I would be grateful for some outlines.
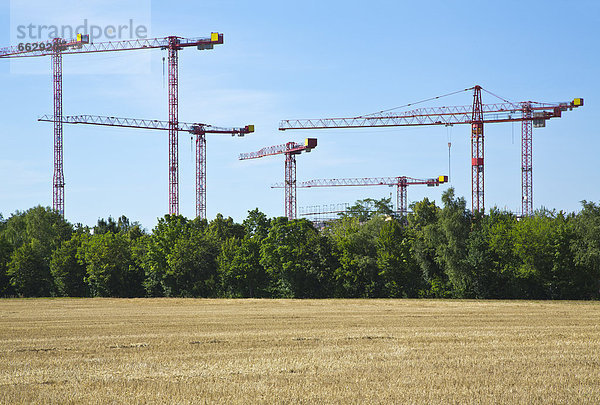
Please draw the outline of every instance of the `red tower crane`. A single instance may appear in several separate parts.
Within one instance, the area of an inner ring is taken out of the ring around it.
[[[296,200],[296,156],[304,152],[311,152],[317,145],[317,138],[307,138],[304,144],[292,142],[288,142],[285,144],[267,147],[263,148],[256,152],[244,153],[240,154],[239,159],[243,160],[259,158],[272,155],[285,154],[285,199],[284,203],[285,207],[285,214],[290,220],[296,218],[296,211],[297,207]]]
[[[484,211],[484,123],[522,122],[522,215],[530,215],[533,211],[532,174],[532,127],[543,127],[547,119],[561,117],[561,113],[583,105],[583,98],[577,98],[570,102],[552,103],[542,103],[529,101],[515,103],[502,99],[503,103],[483,104],[481,96],[482,90],[494,95],[478,85],[462,91],[473,90],[473,104],[468,106],[458,106],[423,108],[400,112],[388,110],[368,115],[346,118],[301,119],[280,121],[279,130],[298,129],[361,128],[368,127],[390,127],[407,126],[471,124],[472,211]],[[444,97],[440,96],[432,99]]]
[[[254,132],[254,125],[246,125],[245,127],[233,128],[223,128],[200,123],[189,123],[179,122],[175,129],[176,132],[181,131],[189,133],[196,136],[196,216],[206,220],[206,134],[225,134],[241,136]],[[170,121],[149,120],[88,115],[77,115],[75,116],[64,116],[57,121],[69,124],[82,124],[143,129],[166,130],[171,131]],[[44,115],[38,119],[38,121],[51,122],[57,122],[54,116],[48,115]]]
[[[300,182],[296,187],[303,188],[328,187],[347,186],[396,186],[397,209],[399,216],[404,216],[408,213],[407,194],[407,187],[410,185],[426,185],[430,187],[438,186],[448,182],[448,176],[440,176],[437,178],[423,179],[419,179],[403,176],[397,177],[354,178],[332,179],[318,179]],[[282,188],[285,186],[281,183],[276,183],[271,188]]]
[[[168,93],[169,121],[169,214],[179,214],[179,188],[177,135],[178,117],[178,51],[186,47],[196,46],[198,50],[212,49],[214,44],[223,44],[223,35],[219,33],[211,33],[211,37],[190,39],[173,36],[162,38],[101,42],[94,44],[89,42],[89,35],[78,34],[75,40],[67,40],[60,38],[55,38],[50,42],[44,42],[29,44],[21,44],[0,49],[0,58],[35,57],[50,55],[52,60],[53,82],[54,117],[62,117],[62,54],[73,54],[137,50],[158,48],[168,50],[168,79],[169,84]],[[63,133],[62,120],[54,121],[54,165],[53,188],[53,209],[64,216],[64,184],[63,161]]]

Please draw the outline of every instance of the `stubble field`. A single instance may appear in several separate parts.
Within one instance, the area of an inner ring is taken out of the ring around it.
[[[570,302],[390,300],[213,300],[181,299],[43,299],[35,300],[0,300],[0,403],[396,403],[598,403],[600,396],[600,303]]]

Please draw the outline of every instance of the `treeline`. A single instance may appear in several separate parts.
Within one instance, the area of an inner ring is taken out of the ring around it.
[[[352,297],[518,298],[523,299],[599,299],[600,292],[600,206],[584,201],[580,213],[538,211],[534,216],[519,219],[510,213],[492,209],[487,216],[474,215],[468,210],[464,199],[456,197],[450,188],[442,197],[442,208],[427,199],[413,204],[407,218],[394,218],[389,199],[360,201],[321,230],[305,219],[269,218],[255,208],[241,224],[220,215],[210,221],[168,215],[160,219],[150,234],[127,218],[100,220],[93,228],[67,223],[57,213],[39,206],[4,219],[0,215],[0,295],[5,297],[64,296],[89,297],[295,297],[299,298]]]

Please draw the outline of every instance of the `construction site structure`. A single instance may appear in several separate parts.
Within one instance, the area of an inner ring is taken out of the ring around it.
[[[322,230],[327,224],[339,218],[340,214],[346,213],[351,204],[347,203],[333,203],[331,204],[327,204],[307,206],[302,206],[298,207],[299,215],[300,216],[305,218],[312,222],[315,227]]]
[[[206,134],[225,134],[243,137],[243,136],[254,132],[254,125],[247,125],[243,127],[231,128],[216,127],[211,125],[200,123],[187,123],[178,121],[177,126],[174,128],[176,133],[181,131],[189,133],[195,137],[196,151],[195,155],[196,165],[196,216],[206,220]],[[169,130],[169,136],[172,129],[171,121],[164,121],[143,119],[123,118],[103,116],[87,115],[80,115],[57,117],[50,115],[44,115],[38,119],[38,121],[49,122],[58,122],[70,124],[81,124],[105,126],[143,129],[164,130]]]
[[[285,171],[284,184],[285,192],[284,207],[285,215],[289,219],[295,219],[297,212],[296,189],[296,156],[304,152],[311,152],[317,145],[317,138],[306,138],[304,144],[293,142],[288,142],[284,144],[266,147],[254,152],[240,154],[239,159],[244,160],[252,159],[281,154],[285,154]]]
[[[435,187],[448,182],[448,176],[443,175],[436,178],[424,179],[417,179],[405,176],[393,177],[352,178],[332,179],[316,179],[297,183],[298,188],[336,187],[343,186],[343,187],[352,186],[392,186],[396,187],[396,195],[397,199],[396,204],[398,216],[406,216],[408,211],[407,192],[408,185],[425,185],[429,187]],[[282,188],[284,185],[280,183],[276,183],[270,187],[275,188]]]
[[[522,174],[522,212],[524,216],[533,214],[533,202],[532,127],[545,127],[545,120],[561,117],[563,112],[582,106],[584,102],[583,98],[575,98],[572,102],[544,103],[530,101],[522,102],[511,102],[499,97],[477,85],[471,88],[425,100],[427,101],[467,91],[473,91],[473,105],[411,109],[407,111],[397,112],[397,108],[381,111],[377,113],[347,118],[329,118],[284,120],[280,122],[279,129],[283,131],[293,129],[323,129],[346,128],[386,127],[444,125],[467,124],[471,125],[472,209],[472,212],[485,211],[484,174],[484,123],[522,122],[521,170]],[[482,90],[500,99],[502,103],[482,104]]]
[[[158,48],[168,51],[168,74],[169,152],[169,214],[179,214],[179,184],[177,135],[178,119],[178,51],[187,47],[195,47],[199,50],[213,49],[214,45],[223,43],[223,35],[215,32],[206,38],[183,38],[175,36],[149,39],[138,39],[102,42],[94,44],[89,42],[89,35],[78,34],[75,40],[67,40],[60,38],[55,38],[50,42],[45,42],[21,44],[0,49],[0,58],[13,58],[51,56],[53,80],[54,117],[63,117],[62,64],[62,54],[75,54],[105,52],[126,51]],[[53,209],[64,216],[64,192],[63,151],[63,132],[62,121],[58,120],[54,122],[54,164],[53,187]]]
[[[333,214],[338,214],[346,212],[349,207],[349,203],[335,203],[331,204],[324,204],[320,205],[304,206],[298,207],[299,215],[302,216],[313,216],[320,217]]]

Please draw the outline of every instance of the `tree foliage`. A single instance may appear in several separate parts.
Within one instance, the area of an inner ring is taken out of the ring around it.
[[[107,232],[103,234],[93,234],[85,238],[77,254],[78,260],[86,266],[85,280],[88,285],[93,296],[114,297],[135,297],[143,295],[142,285],[143,277],[143,272],[136,264],[133,257],[130,241],[127,236],[122,233]]]
[[[53,251],[50,263],[50,269],[58,295],[76,297],[84,297],[89,295],[89,288],[86,282],[86,267],[82,261],[78,259],[77,253],[82,247],[82,243],[85,236],[81,233],[74,233],[70,240],[63,241],[60,247]]]
[[[73,229],[71,225],[62,218],[59,214],[48,208],[37,206],[23,212],[18,212],[11,216],[2,227],[2,239],[11,246],[10,260],[6,266],[6,271],[4,279],[9,278],[10,288],[15,294],[23,296],[49,296],[55,294],[54,284],[50,271],[50,261],[52,252],[58,248],[64,240],[70,239]]]
[[[11,284],[17,294],[25,297],[44,296],[50,296],[54,294],[52,279],[47,258],[46,259],[44,245],[37,239],[34,238],[29,241],[24,243],[13,251],[11,260],[8,265],[7,275],[10,279]]]
[[[154,296],[179,297],[309,298],[328,297],[393,297],[563,299],[600,299],[600,205],[583,200],[581,212],[575,214],[542,210],[529,217],[519,218],[511,213],[492,208],[487,215],[473,214],[466,208],[466,202],[450,189],[442,194],[441,207],[427,199],[412,204],[407,218],[396,217],[389,199],[359,201],[338,218],[319,230],[310,221],[268,217],[257,209],[250,211],[241,224],[219,214],[211,221],[167,215],[159,219],[155,228],[149,233],[126,217],[99,219],[95,227],[73,226],[49,208],[35,207],[24,212],[17,212],[6,219],[0,215],[0,296],[100,296],[123,297]]]
[[[411,247],[414,242],[414,232],[407,228],[403,227],[401,222],[397,220],[390,220],[383,223],[377,239],[377,264],[383,287],[383,295],[387,297],[396,298],[413,298],[418,296],[419,291],[423,288],[425,283],[420,275],[420,270],[416,260],[411,251]]]
[[[383,296],[383,283],[380,277],[377,262],[377,242],[384,220],[382,215],[372,217],[362,224],[359,217],[346,217],[339,220],[329,228],[328,233],[333,249],[332,253],[339,264],[334,271],[334,276],[337,284],[336,295],[344,297],[366,298]]]
[[[326,269],[322,266],[319,247],[322,243],[318,232],[309,221],[302,219],[290,221],[286,218],[280,217],[273,220],[267,237],[262,241],[260,249],[260,263],[265,269],[269,277],[271,295],[278,297],[292,297],[305,298],[320,297],[326,288],[327,278]]]

